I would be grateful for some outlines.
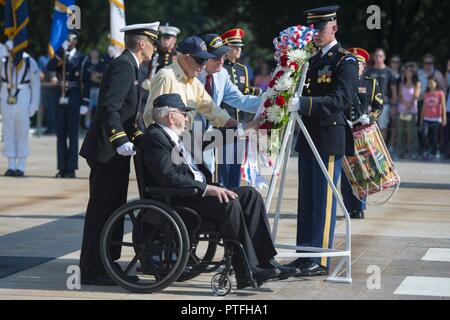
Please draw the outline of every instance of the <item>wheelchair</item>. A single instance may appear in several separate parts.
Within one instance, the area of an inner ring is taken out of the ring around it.
[[[103,229],[100,244],[100,255],[105,269],[110,278],[118,285],[131,292],[138,293],[152,293],[161,291],[176,281],[180,282],[190,280],[204,273],[218,272],[212,277],[211,287],[214,294],[218,296],[224,296],[231,292],[233,284],[231,277],[233,273],[231,262],[232,256],[239,251],[246,267],[247,275],[251,285],[256,288],[257,284],[250,269],[244,250],[240,242],[234,239],[225,239],[221,237],[215,225],[210,221],[204,220],[192,209],[179,205],[174,204],[173,200],[198,196],[199,189],[181,189],[152,187],[146,184],[145,171],[141,154],[137,149],[134,161],[140,199],[129,202],[117,209],[108,219]],[[223,247],[224,255],[218,262],[214,260],[218,247]],[[120,255],[120,260],[114,260]]]

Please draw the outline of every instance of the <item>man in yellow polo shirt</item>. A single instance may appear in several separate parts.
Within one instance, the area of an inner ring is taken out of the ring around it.
[[[175,93],[179,94],[186,105],[194,109],[205,116],[215,127],[233,127],[237,126],[237,121],[229,116],[227,112],[216,105],[197,77],[203,69],[208,60],[214,56],[208,53],[206,45],[202,39],[198,37],[193,36],[187,38],[180,42],[177,48],[177,60],[172,64],[158,71],[151,83],[147,102],[144,113],[144,121],[147,128],[153,121],[152,117],[153,101],[162,94]],[[193,117],[191,117],[190,125],[193,125]]]

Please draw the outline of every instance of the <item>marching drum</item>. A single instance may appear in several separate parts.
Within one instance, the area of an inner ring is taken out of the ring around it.
[[[353,132],[355,147],[355,155],[350,157],[345,157],[343,163],[343,168],[352,188],[354,195],[361,200],[369,196],[390,188],[394,189],[387,199],[381,203],[384,203],[391,199],[397,190],[400,184],[400,177],[395,167],[391,157],[387,149],[383,138],[377,124],[373,123],[368,125],[354,127]]]

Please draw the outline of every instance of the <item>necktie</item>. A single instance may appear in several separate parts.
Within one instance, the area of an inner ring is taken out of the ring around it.
[[[205,182],[206,180],[205,176],[203,174],[198,168],[194,162],[192,156],[189,151],[186,151],[186,150],[183,143],[181,139],[178,140],[178,145],[180,149],[182,155],[186,162],[186,163],[194,176],[194,179],[201,182]]]
[[[206,78],[205,85],[205,89],[210,96],[212,97],[212,90],[213,80],[213,76],[211,75],[207,75]]]
[[[205,85],[205,89],[208,94],[212,97],[213,78],[213,75],[207,75],[206,78]],[[205,116],[202,115],[203,129],[203,131],[206,131],[208,129],[209,123]]]

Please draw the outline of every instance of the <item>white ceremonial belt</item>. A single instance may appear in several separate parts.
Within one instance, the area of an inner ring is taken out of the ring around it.
[[[16,89],[25,89],[30,87],[30,84],[20,84],[11,86],[7,83],[4,82],[0,84],[3,85],[7,85],[5,86],[9,89],[15,90]]]

